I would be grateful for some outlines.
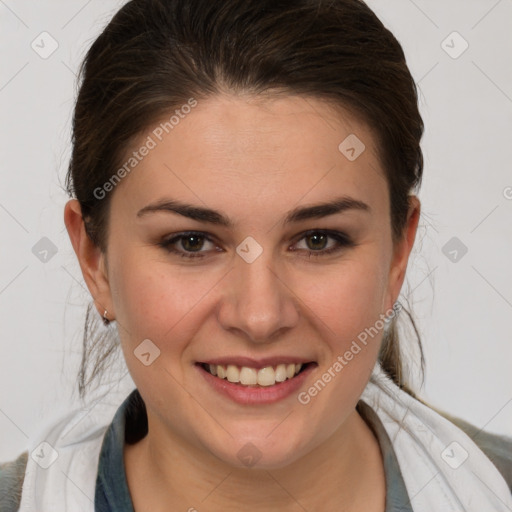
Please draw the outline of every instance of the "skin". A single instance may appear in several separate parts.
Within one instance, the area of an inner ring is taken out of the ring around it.
[[[262,511],[271,510],[385,510],[385,482],[382,458],[377,440],[355,408],[377,358],[383,332],[373,338],[308,405],[299,404],[296,394],[269,405],[240,405],[214,391],[199,377],[195,362],[235,354],[257,358],[278,355],[294,355],[318,363],[301,390],[307,390],[349,347],[356,336],[392,307],[399,296],[416,233],[420,210],[419,200],[413,196],[402,239],[393,244],[386,182],[370,128],[347,112],[318,99],[293,96],[257,97],[219,94],[201,102],[119,183],[112,194],[106,255],[93,245],[85,234],[78,202],[70,199],[65,208],[65,223],[85,279],[99,313],[117,321],[126,363],[148,409],[149,435],[124,451],[128,484],[136,510],[237,510]],[[163,211],[136,217],[139,209],[165,197],[221,211],[235,222],[234,229],[216,226]],[[353,210],[283,226],[282,220],[290,209],[332,200],[343,194],[367,203],[369,211]],[[184,253],[198,247],[205,257],[187,260],[158,245],[167,236],[194,229],[215,239],[184,246],[179,240],[173,247]],[[314,228],[344,232],[356,243],[330,255],[308,257],[308,253],[336,246],[334,238],[318,242],[301,234]],[[354,132],[367,148],[355,161],[349,161],[338,149],[338,144]],[[159,358],[146,367],[132,353],[143,339],[150,339],[161,350]],[[250,265],[236,253],[236,247],[249,235],[264,249]],[[250,441],[262,455],[255,467],[244,467],[236,453]],[[137,149],[151,132],[150,128],[133,147]]]

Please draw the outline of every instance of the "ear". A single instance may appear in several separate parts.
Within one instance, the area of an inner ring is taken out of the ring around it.
[[[83,220],[80,204],[75,198],[66,203],[64,211],[64,221],[72,245],[78,259],[85,282],[92,296],[97,310],[102,318],[106,309],[108,319],[112,321],[115,317],[109,282],[107,273],[106,256],[92,241],[87,234]]]
[[[416,196],[412,195],[409,198],[409,207],[407,219],[403,232],[402,238],[396,242],[393,251],[393,256],[390,268],[388,283],[388,288],[384,306],[384,311],[388,311],[394,304],[398,297],[404,281],[409,258],[415,239],[421,211],[421,204],[419,200]]]

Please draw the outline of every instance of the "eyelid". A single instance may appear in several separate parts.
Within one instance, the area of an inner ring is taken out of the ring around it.
[[[310,235],[317,234],[323,234],[327,236],[335,239],[339,238],[346,242],[351,242],[351,237],[344,232],[331,229],[315,228],[317,229],[310,229],[300,233],[294,238],[293,244],[294,244]]]

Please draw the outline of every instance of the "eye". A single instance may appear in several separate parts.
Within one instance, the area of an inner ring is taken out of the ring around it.
[[[298,250],[307,252],[308,257],[317,257],[332,254],[355,245],[348,235],[341,232],[326,230],[311,230],[302,234],[298,241],[306,240],[306,248],[292,249],[293,253]],[[184,232],[163,240],[158,245],[167,251],[187,259],[204,258],[209,249],[203,250],[206,242],[214,246],[213,250],[219,252],[223,250],[216,247],[215,243],[207,234],[200,232]],[[329,239],[333,241],[329,248],[328,244]]]
[[[310,230],[302,235],[299,241],[306,240],[306,247],[305,249],[309,257],[313,256],[314,257],[324,256],[338,252],[345,248],[355,246],[354,242],[345,234],[341,232],[325,230]],[[326,248],[328,244],[329,239],[334,240],[330,247]],[[311,240],[311,244],[307,242]]]
[[[176,235],[169,239],[165,239],[158,244],[168,251],[184,258],[192,259],[195,258],[203,258],[206,251],[201,251],[201,248],[204,246],[205,240],[212,244],[214,243],[210,238],[203,233],[199,232],[187,232]],[[184,251],[180,250],[174,247],[179,244]]]

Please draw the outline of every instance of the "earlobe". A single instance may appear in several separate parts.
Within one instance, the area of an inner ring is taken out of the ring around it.
[[[106,309],[108,312],[108,317],[111,321],[115,315],[112,302],[106,266],[106,257],[99,247],[92,242],[86,231],[82,216],[80,204],[76,199],[71,199],[66,203],[64,211],[64,222],[72,245],[78,260],[84,279],[94,301],[99,314],[102,317]]]

